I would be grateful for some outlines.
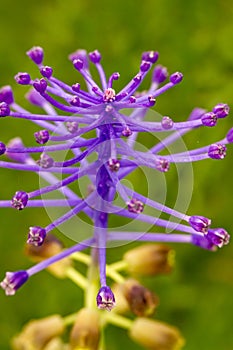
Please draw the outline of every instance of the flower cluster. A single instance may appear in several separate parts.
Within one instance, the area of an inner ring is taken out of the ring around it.
[[[79,50],[68,56],[74,67],[81,75],[87,86],[87,92],[76,81],[71,87],[54,76],[52,67],[44,65],[44,53],[42,47],[34,47],[26,53],[38,67],[41,77],[34,79],[26,72],[20,72],[15,77],[16,83],[31,86],[26,98],[30,103],[42,109],[40,114],[31,113],[16,103],[10,86],[5,86],[0,89],[0,117],[17,118],[30,120],[41,128],[34,135],[36,144],[31,147],[25,147],[20,137],[13,139],[6,145],[0,141],[0,155],[7,158],[0,161],[1,168],[13,169],[38,173],[49,185],[28,192],[19,188],[10,200],[0,200],[0,207],[11,207],[20,211],[28,207],[59,207],[68,208],[67,212],[45,227],[33,226],[29,228],[27,245],[37,251],[44,247],[49,239],[51,231],[83,212],[93,224],[93,233],[91,237],[66,249],[55,249],[54,254],[47,254],[35,265],[26,270],[7,272],[1,284],[7,295],[12,295],[33,275],[46,268],[52,267],[58,262],[91,247],[91,256],[90,265],[98,266],[100,286],[96,296],[96,302],[99,309],[111,310],[117,303],[114,293],[107,283],[106,250],[108,242],[128,242],[134,240],[149,242],[172,242],[193,244],[205,249],[213,250],[229,243],[229,235],[225,229],[212,227],[211,220],[201,215],[186,215],[136,191],[125,184],[124,179],[138,168],[148,167],[165,174],[174,164],[192,162],[209,158],[222,160],[226,154],[226,145],[233,142],[233,129],[221,140],[209,145],[183,152],[164,154],[164,150],[191,130],[200,127],[213,127],[230,113],[226,103],[218,103],[210,112],[200,108],[194,109],[186,121],[177,122],[168,116],[163,116],[157,121],[146,121],[147,111],[156,103],[156,98],[181,82],[184,76],[179,71],[169,75],[166,68],[156,64],[159,54],[153,51],[143,53],[138,72],[127,85],[117,92],[112,85],[121,77],[116,71],[107,79],[101,63],[101,54],[96,50],[88,54],[83,50]],[[118,231],[107,228],[110,216],[119,216],[148,223],[155,228],[160,227],[176,231],[176,233]],[[137,135],[152,133],[169,134],[147,151],[138,150],[136,146]],[[86,196],[78,196],[70,186],[85,177],[90,181],[89,190]],[[180,223],[144,213],[145,206],[178,219]],[[151,83],[147,91],[139,92],[138,89],[150,70],[152,70]],[[90,64],[95,66],[100,78],[100,85],[93,80],[90,70]],[[42,195],[54,193],[55,197],[59,190],[65,198],[42,199]],[[67,151],[70,158],[61,161],[56,159],[57,153]],[[80,275],[79,283],[86,288],[86,283]],[[120,205],[115,202],[116,196],[122,200]],[[32,154],[39,154],[39,159],[33,159]],[[148,262],[147,269],[152,268]],[[134,293],[139,289],[135,286]],[[135,338],[139,331],[135,331]]]

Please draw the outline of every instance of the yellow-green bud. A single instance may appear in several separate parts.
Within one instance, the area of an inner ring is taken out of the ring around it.
[[[24,326],[23,330],[17,337],[13,338],[12,345],[14,350],[42,350],[45,346],[51,339],[60,335],[64,332],[65,326],[62,317],[58,315],[53,315],[51,316],[37,320],[33,320]]]
[[[131,311],[136,315],[140,317],[147,316],[149,316],[153,314],[157,305],[158,305],[158,297],[148,289],[143,286],[137,281],[133,279],[129,279],[124,282],[121,286],[122,290],[122,292],[128,303]]]
[[[131,274],[136,275],[141,275],[150,276],[160,274],[165,274],[170,273],[174,264],[174,251],[169,247],[165,245],[157,244],[145,244],[128,251],[124,254],[123,259],[126,263],[127,267],[127,271]]]
[[[42,349],[45,350],[70,350],[70,346],[69,344],[65,344],[60,338],[54,338]],[[27,350],[26,348],[25,350]]]
[[[100,325],[99,314],[98,310],[94,310],[86,308],[83,308],[78,312],[76,320],[71,332],[70,338],[70,342],[71,350],[77,350],[81,349],[92,350],[97,350],[100,338]]]
[[[145,318],[137,318],[133,323],[129,333],[130,338],[137,343],[151,350],[180,350],[183,346],[185,342],[178,329],[165,323]]]

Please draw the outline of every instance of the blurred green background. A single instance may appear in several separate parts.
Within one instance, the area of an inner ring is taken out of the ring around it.
[[[81,47],[89,51],[97,49],[102,53],[104,66],[108,75],[117,70],[121,73],[120,84],[126,83],[137,71],[141,53],[146,50],[159,50],[161,63],[169,68],[169,73],[178,70],[183,72],[185,77],[182,84],[158,99],[156,107],[157,111],[178,120],[185,119],[192,109],[197,106],[209,109],[218,102],[227,102],[232,108],[233,76],[233,6],[231,0],[195,0],[188,2],[184,0],[120,0],[113,2],[105,0],[96,1],[84,0],[43,0],[39,1],[19,0],[1,0],[0,25],[0,85],[12,84],[19,103],[25,104],[23,97],[27,89],[16,85],[13,78],[18,71],[29,71],[34,73],[35,69],[24,53],[34,45],[41,45],[45,50],[45,63],[53,66],[56,76],[72,84],[78,76],[67,59],[68,54]],[[233,321],[233,249],[231,244],[216,253],[206,252],[194,247],[176,246],[176,268],[172,276],[154,279],[151,284],[160,296],[161,302],[156,317],[179,327],[186,338],[186,350],[233,350]],[[29,319],[43,317],[53,313],[70,314],[81,306],[82,298],[80,291],[68,281],[58,280],[43,271],[33,278],[13,297],[5,297],[4,293],[0,292],[0,350],[9,349],[9,340]],[[212,218],[215,227],[223,227],[232,232],[232,178],[233,148],[228,146],[228,157],[222,161],[204,161],[193,166],[195,181],[193,197],[187,213],[202,214]],[[10,209],[1,209],[0,246],[1,252],[0,256],[1,280],[5,272],[25,268],[31,264],[23,254],[25,234],[29,225],[48,225],[49,219],[44,209],[29,209],[19,213]],[[0,199],[8,199],[18,188],[33,189],[39,181],[30,174],[18,173],[2,169],[0,173],[1,186]],[[233,124],[231,115],[214,129],[202,129],[190,134],[186,140],[189,147],[207,144],[221,139]],[[14,136],[21,135],[27,146],[32,141],[34,128],[22,121],[14,121],[5,119],[1,123],[1,141],[5,142]],[[109,327],[107,332],[108,350],[123,348],[141,349],[127,339],[126,332]],[[121,256],[121,248],[110,251],[113,259]]]

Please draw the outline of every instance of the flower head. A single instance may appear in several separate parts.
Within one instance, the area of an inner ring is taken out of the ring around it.
[[[14,295],[17,290],[27,281],[28,277],[29,277],[27,272],[22,270],[23,271],[11,272],[7,272],[5,277],[3,281],[0,284],[0,285],[5,291],[6,295]]]

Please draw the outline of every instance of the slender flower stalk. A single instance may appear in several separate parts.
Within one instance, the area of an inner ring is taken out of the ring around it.
[[[138,71],[125,87],[118,91],[114,90],[114,81],[119,80],[120,74],[115,72],[107,78],[101,62],[101,54],[96,50],[88,54],[83,50],[78,50],[69,56],[75,70],[79,72],[86,84],[88,91],[82,90],[79,82],[69,85],[54,76],[53,68],[44,64],[44,53],[42,48],[35,46],[26,53],[37,66],[41,77],[34,79],[26,72],[20,72],[14,78],[19,85],[28,85],[30,89],[26,97],[29,102],[41,109],[41,113],[34,114],[17,104],[10,86],[5,86],[0,89],[0,118],[17,118],[31,121],[41,128],[34,133],[35,144],[26,148],[19,136],[6,144],[0,141],[1,168],[33,172],[46,181],[46,186],[28,192],[26,187],[17,189],[10,200],[1,198],[0,207],[11,207],[20,211],[30,207],[68,207],[67,212],[53,221],[45,227],[37,226],[30,226],[26,243],[38,249],[42,248],[49,232],[83,212],[93,224],[93,232],[91,237],[44,260],[26,270],[8,272],[1,285],[7,295],[13,295],[30,277],[53,264],[91,246],[92,253],[88,263],[90,271],[88,281],[81,279],[79,284],[84,287],[93,280],[93,267],[98,264],[100,288],[96,290],[96,300],[98,308],[110,311],[117,301],[108,283],[107,276],[114,277],[119,281],[125,280],[112,266],[106,267],[108,242],[126,242],[133,241],[182,243],[196,245],[202,248],[212,250],[227,244],[230,236],[224,228],[212,228],[212,220],[201,215],[183,213],[140,193],[121,182],[134,171],[143,167],[153,168],[155,172],[166,173],[177,164],[191,163],[207,159],[220,160],[226,157],[226,145],[233,143],[233,127],[222,140],[195,149],[181,151],[177,153],[161,152],[192,130],[201,127],[213,127],[229,114],[229,105],[220,102],[209,111],[196,107],[185,121],[179,122],[167,115],[153,121],[146,121],[147,113],[155,104],[158,97],[182,82],[183,76],[179,71],[169,75],[165,67],[155,64],[159,57],[157,52],[151,51],[143,53]],[[110,218],[120,216],[128,220],[149,223],[154,229],[154,233],[141,232],[113,229],[108,228]],[[136,142],[139,133],[159,135],[161,140],[147,150],[138,149]],[[70,187],[73,183],[77,184],[84,176],[89,182],[89,189],[86,196],[79,196]],[[152,69],[151,83],[147,91],[139,92],[140,85]],[[100,85],[95,82],[89,69],[90,64],[94,64],[100,79]],[[66,275],[77,281],[79,275],[71,267]],[[63,154],[69,150],[67,159],[57,159],[57,154]],[[46,199],[40,198],[45,194],[53,194],[54,198]],[[117,322],[122,319],[113,316],[105,318]],[[56,198],[56,191],[62,192],[64,199]],[[166,219],[159,217],[158,212],[170,216]],[[162,233],[163,229],[171,229],[174,233]],[[93,297],[93,287],[86,294]],[[121,321],[130,328],[133,323]],[[161,233],[156,232],[157,226],[162,228]],[[88,308],[92,303],[87,296]],[[155,212],[148,215],[147,208]],[[174,344],[178,336],[174,331]],[[170,218],[178,218],[178,222]]]

